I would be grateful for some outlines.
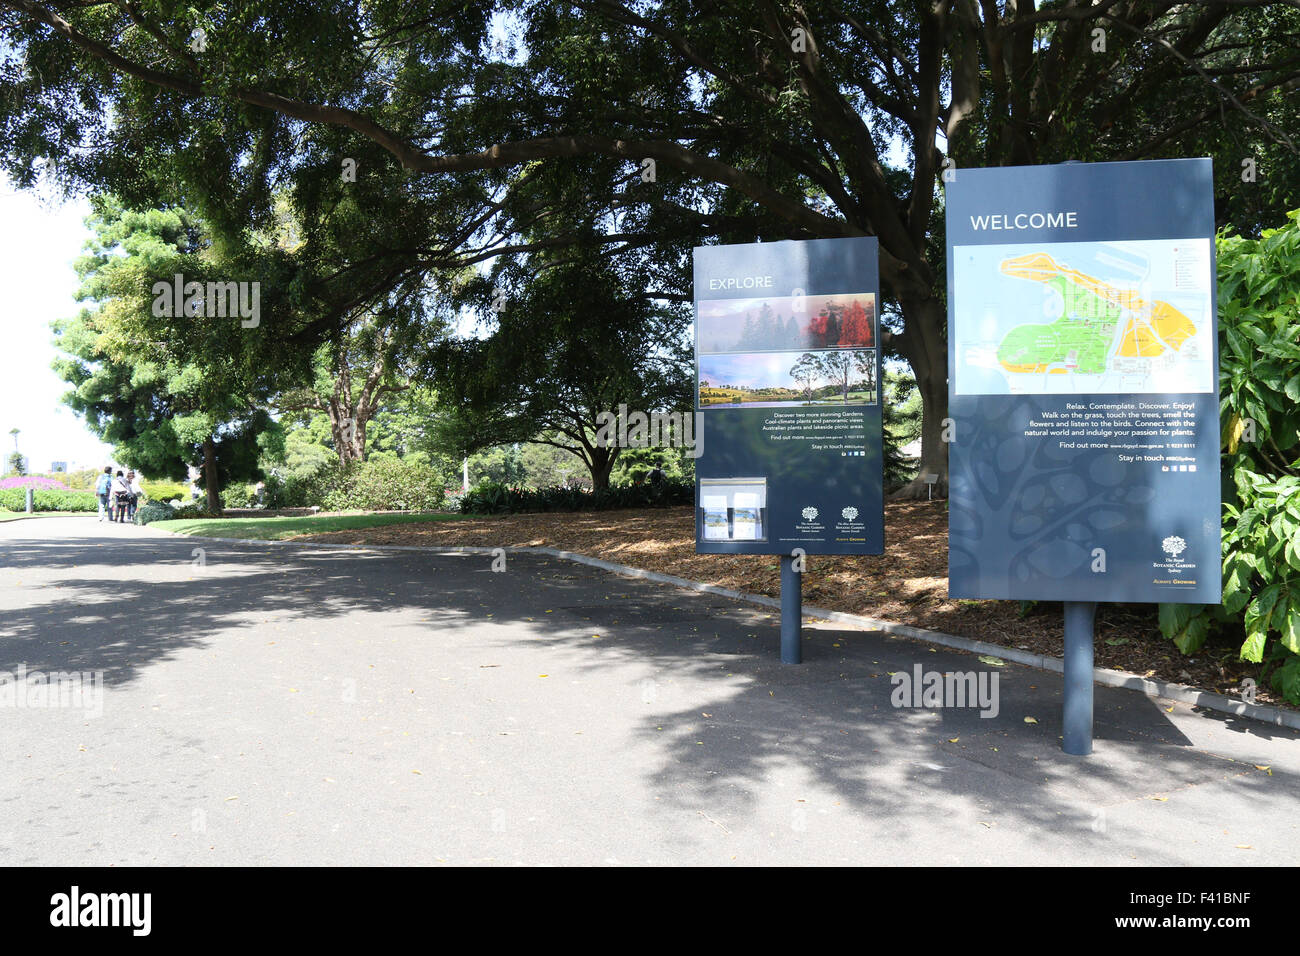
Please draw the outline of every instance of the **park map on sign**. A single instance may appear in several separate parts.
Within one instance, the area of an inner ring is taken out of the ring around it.
[[[1214,389],[1211,308],[1211,253],[1207,239],[962,246],[954,247],[956,387],[957,394],[1206,393]]]

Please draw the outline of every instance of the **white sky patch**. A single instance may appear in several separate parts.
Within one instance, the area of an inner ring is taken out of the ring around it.
[[[10,429],[19,427],[18,447],[27,457],[31,471],[49,471],[52,461],[66,461],[70,467],[101,467],[110,461],[111,450],[96,439],[81,419],[59,401],[68,388],[50,367],[56,355],[50,322],[77,314],[81,305],[73,298],[80,282],[72,266],[90,233],[82,223],[90,208],[84,199],[61,203],[52,191],[20,191],[5,177],[0,176],[0,255],[0,287],[3,291],[3,345],[0,349],[0,447],[6,456],[14,450]]]

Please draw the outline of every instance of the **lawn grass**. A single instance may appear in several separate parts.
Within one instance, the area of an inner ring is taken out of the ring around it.
[[[97,513],[93,511],[81,512],[35,512],[31,514],[22,511],[16,512],[6,511],[0,510],[0,522],[14,520],[22,518],[44,517],[93,516]]]
[[[185,534],[208,537],[268,540],[281,540],[305,534],[313,534],[398,524],[453,520],[465,517],[459,514],[439,513],[416,513],[412,514],[366,514],[289,517],[243,518],[175,519],[152,522],[149,527]]]

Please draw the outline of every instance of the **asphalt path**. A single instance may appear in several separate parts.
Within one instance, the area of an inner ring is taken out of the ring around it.
[[[539,555],[512,555],[498,572],[490,555],[234,544],[76,518],[0,522],[0,865],[473,864],[923,864],[1292,865],[1300,856],[1300,733],[1117,689],[1096,688],[1096,752],[1086,759],[1061,753],[1061,676],[834,623],[808,625],[802,666],[780,665],[774,611]],[[913,673],[996,672],[998,708],[893,706],[891,672]],[[53,707],[13,692],[13,678],[34,672],[86,674],[86,696]]]

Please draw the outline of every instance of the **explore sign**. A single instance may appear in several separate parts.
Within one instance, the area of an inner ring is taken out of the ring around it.
[[[882,434],[877,240],[871,237],[699,247],[694,250],[697,438],[697,553],[874,554],[883,552]]]

